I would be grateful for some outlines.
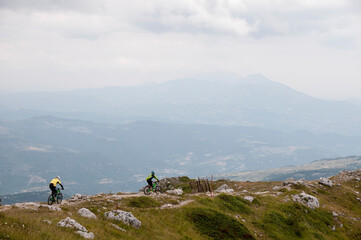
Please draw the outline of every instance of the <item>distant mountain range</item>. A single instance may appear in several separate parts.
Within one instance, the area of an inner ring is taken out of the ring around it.
[[[0,121],[0,165],[0,194],[5,194],[17,192],[46,190],[51,179],[57,175],[61,175],[66,183],[68,192],[95,193],[102,191],[134,191],[144,185],[146,177],[152,169],[161,177],[169,176],[186,175],[193,177],[249,170],[258,170],[283,166],[291,164],[298,165],[307,163],[313,160],[350,154],[361,155],[360,143],[361,137],[350,137],[334,134],[312,134],[308,132],[285,133],[279,131],[248,127],[200,125],[194,124],[173,124],[154,122],[137,122],[125,124],[105,124],[43,116],[25,120],[9,121]]]
[[[215,76],[182,79],[156,84],[149,84],[131,87],[112,87],[97,89],[87,89],[58,92],[28,92],[0,94],[0,113],[3,119],[11,120],[42,115],[50,115],[58,117],[112,123],[122,123],[133,121],[145,120],[180,123],[259,127],[284,131],[305,130],[320,133],[326,132],[353,135],[361,135],[361,106],[344,102],[329,101],[318,99],[296,91],[286,86],[268,79],[260,75],[253,75],[243,78],[233,74],[223,74]]]
[[[296,166],[289,166],[278,168],[269,169],[257,171],[249,171],[229,173],[221,175],[215,176],[215,179],[220,178],[225,178],[237,181],[282,181],[290,177],[297,179],[305,178],[307,180],[315,180],[321,177],[329,177],[337,174],[341,171],[345,170],[350,171],[361,169],[361,156],[351,156],[349,157],[338,158],[332,159],[325,159],[311,162],[307,164]]]
[[[134,191],[145,185],[145,178],[152,169],[161,177],[183,175],[193,177],[251,170],[261,170],[289,165],[300,165],[315,160],[342,156],[361,155],[361,107],[354,104],[322,100],[305,95],[286,86],[267,79],[260,75],[253,75],[243,78],[233,74],[224,74],[219,76],[182,79],[163,83],[129,87],[119,87],[96,89],[87,89],[58,92],[36,92],[0,93],[0,194],[47,190],[49,181],[58,174],[64,178],[69,195],[78,192],[89,194],[112,191]]]

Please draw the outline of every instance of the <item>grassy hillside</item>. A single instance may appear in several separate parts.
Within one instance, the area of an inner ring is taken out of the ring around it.
[[[66,217],[74,219],[95,234],[95,239],[361,239],[361,202],[360,198],[361,186],[360,178],[361,170],[355,176],[349,177],[339,175],[331,178],[336,184],[330,187],[319,184],[315,181],[292,185],[288,187],[282,187],[282,182],[252,182],[218,181],[213,184],[213,190],[225,183],[235,191],[231,194],[218,194],[212,197],[208,194],[193,194],[189,193],[179,196],[165,194],[146,196],[142,194],[103,194],[91,196],[87,200],[74,202],[65,201],[59,206],[63,211],[52,211],[44,207],[36,209],[24,209],[14,206],[0,206],[0,239],[83,239],[73,229],[60,227],[55,224]],[[141,221],[141,227],[136,229],[121,222],[105,219],[104,213],[117,208],[133,213],[135,217]],[[319,199],[320,208],[312,209],[292,200],[292,196],[303,191]],[[96,215],[98,219],[90,219],[79,216],[77,212],[82,207],[87,208]],[[255,199],[251,202],[244,199],[245,196],[251,196]],[[114,224],[126,230],[125,232],[117,229],[110,224]],[[42,220],[51,221],[50,225]]]

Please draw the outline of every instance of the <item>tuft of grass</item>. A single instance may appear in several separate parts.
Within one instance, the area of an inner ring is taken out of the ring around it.
[[[249,214],[251,213],[251,208],[248,206],[249,202],[245,200],[238,196],[234,196],[225,194],[221,194],[217,196],[214,199],[204,198],[199,199],[199,202],[203,205],[213,208],[228,212],[234,213]]]
[[[218,206],[223,210],[229,211],[232,212],[247,214],[251,214],[251,210],[249,206],[248,207],[249,202],[245,200],[238,196],[234,196],[225,194],[221,194],[215,198],[215,200]]]
[[[160,205],[160,203],[154,199],[150,197],[146,197],[142,196],[140,197],[136,197],[130,198],[125,200],[126,204],[128,207],[143,208],[148,208],[159,207]]]
[[[233,218],[227,215],[217,211],[208,208],[195,207],[186,209],[186,215],[189,220],[193,223],[196,228],[201,234],[205,235],[214,239],[255,239],[251,234],[249,230],[241,223]]]

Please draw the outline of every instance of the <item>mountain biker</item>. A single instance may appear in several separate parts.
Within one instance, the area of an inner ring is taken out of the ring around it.
[[[153,188],[152,178],[153,179],[154,178],[159,181],[159,179],[155,176],[155,172],[153,170],[151,173],[146,179],[147,182],[150,187]]]
[[[62,188],[63,191],[64,189],[64,188],[62,184],[61,183],[60,178],[58,175],[56,178],[52,179],[49,185],[49,189],[50,188],[52,192],[52,195],[55,199],[56,193],[57,195],[56,185],[59,184]]]

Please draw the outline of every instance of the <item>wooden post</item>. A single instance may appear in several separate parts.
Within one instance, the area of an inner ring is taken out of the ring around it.
[[[206,182],[207,186],[207,191],[210,192],[211,191],[210,186],[208,179],[207,180]]]
[[[199,193],[200,191],[200,181],[198,177],[197,184],[197,189]]]
[[[213,175],[211,175],[211,187],[210,185],[211,193],[211,200],[213,197],[212,189],[213,187]]]

